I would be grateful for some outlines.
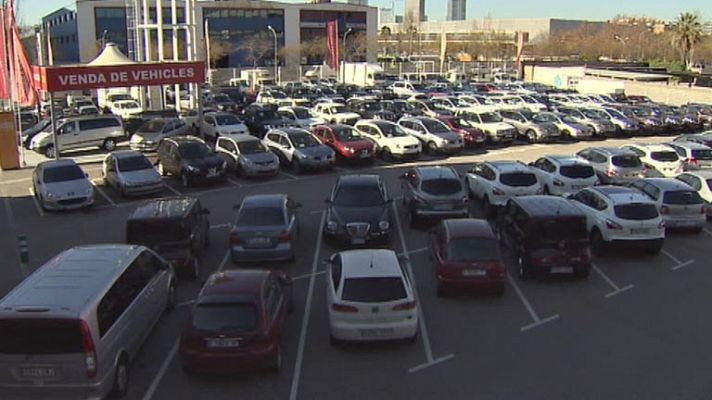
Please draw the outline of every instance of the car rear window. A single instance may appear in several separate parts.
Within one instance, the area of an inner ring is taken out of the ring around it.
[[[616,217],[627,220],[647,220],[656,218],[659,215],[657,209],[654,204],[634,203],[629,204],[623,204],[614,206],[614,212]]]
[[[653,160],[665,162],[671,162],[678,161],[679,159],[678,155],[676,152],[672,151],[653,151],[655,152],[651,152],[651,157]]]
[[[701,160],[712,160],[712,150],[702,149],[698,150],[692,150],[691,154],[694,159]]]
[[[594,176],[595,172],[592,166],[586,165],[571,165],[567,166],[560,166],[560,175],[570,178],[589,178]]]
[[[505,173],[501,174],[500,179],[501,183],[508,186],[517,187],[531,186],[537,184],[537,179],[535,174],[527,172],[514,172],[510,173]]]
[[[237,226],[267,226],[284,225],[285,223],[283,209],[276,207],[250,207],[241,209],[237,219]]]
[[[406,289],[402,280],[400,277],[375,277],[371,278],[365,277],[363,278],[353,278],[345,279],[342,294],[342,299],[346,301],[370,303],[387,302],[399,300],[407,297]]]
[[[697,191],[683,190],[676,190],[672,191],[666,191],[663,195],[663,203],[667,204],[682,205],[689,205],[702,204],[703,200],[700,196]]]
[[[0,354],[20,354],[37,355],[60,354],[73,354],[82,352],[82,338],[79,320],[69,319],[21,319],[0,319]]]
[[[583,218],[570,218],[542,221],[539,224],[539,228],[538,232],[544,240],[549,241],[576,240],[583,240],[587,238],[587,228],[585,219]]]
[[[439,178],[437,179],[430,179],[424,180],[421,184],[421,190],[426,193],[433,195],[448,195],[455,194],[462,191],[462,183],[456,179]]]
[[[612,157],[612,164],[619,167],[629,168],[633,168],[643,166],[640,160],[637,156],[633,155],[618,155]]]
[[[198,304],[193,311],[192,320],[192,324],[195,329],[200,330],[214,332],[248,332],[253,331],[257,328],[258,322],[257,306],[253,303],[206,303],[204,304]]]
[[[162,243],[179,241],[185,239],[183,222],[180,220],[157,219],[155,220],[144,220],[128,221],[126,229],[126,237],[127,243],[144,245],[149,246]]]
[[[454,238],[448,243],[445,256],[447,261],[459,262],[472,261],[488,261],[499,260],[500,256],[498,250],[498,244],[496,239],[472,238]]]

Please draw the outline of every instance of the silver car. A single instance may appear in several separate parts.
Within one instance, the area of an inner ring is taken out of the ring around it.
[[[91,206],[94,202],[94,188],[84,171],[71,159],[62,159],[43,162],[36,167],[33,173],[33,190],[41,208],[47,210],[71,210]]]
[[[242,134],[226,137],[219,137],[216,142],[215,149],[217,154],[226,161],[229,170],[244,176],[252,177],[257,176],[272,176],[278,173],[279,167],[279,158],[265,147],[258,138],[250,135]]]
[[[429,219],[468,217],[468,197],[467,192],[459,175],[452,167],[431,166],[429,167],[418,167],[410,169],[401,176],[402,181],[403,203],[408,209],[412,225],[416,225],[421,219]]]
[[[559,111],[570,116],[579,123],[591,128],[596,136],[614,136],[617,132],[617,128],[613,123],[597,113],[592,112],[589,110],[586,111],[572,108],[560,108]]]
[[[499,111],[505,122],[513,126],[517,129],[519,135],[524,137],[531,143],[536,143],[542,141],[552,141],[557,139],[562,135],[555,123],[544,120],[536,119],[536,115],[526,111],[506,110]]]
[[[184,120],[177,118],[156,118],[146,122],[130,137],[130,149],[140,151],[156,151],[161,140],[168,137],[179,136],[188,134],[188,126]]]
[[[231,258],[234,263],[261,261],[291,261],[295,259],[295,246],[298,229],[298,223],[296,211],[301,205],[282,194],[271,194],[267,195],[256,195],[245,197],[237,210],[237,215],[230,234],[229,241]]]
[[[576,153],[576,157],[587,161],[593,166],[600,182],[607,185],[625,185],[645,176],[645,169],[639,157],[631,151],[618,148],[606,147],[592,147],[583,149]]]
[[[712,149],[700,143],[680,141],[678,142],[670,142],[665,144],[671,147],[676,151],[680,158],[684,163],[685,170],[696,170],[706,168],[712,168]]]
[[[640,191],[652,199],[657,205],[664,222],[667,229],[690,229],[698,233],[706,226],[706,214],[707,208],[705,202],[696,190],[682,181],[670,178],[647,178],[633,182],[630,186]]]
[[[331,148],[323,144],[308,131],[300,128],[285,128],[281,129],[274,129],[267,132],[263,140],[263,144],[276,154],[279,158],[282,165],[291,167],[295,173],[300,173],[307,168],[315,169],[326,168],[330,168],[334,165],[335,159],[335,153]]]
[[[105,184],[113,188],[123,196],[140,195],[144,195],[162,192],[164,190],[164,186],[160,176],[146,156],[139,152],[128,150],[111,152],[104,160],[102,166],[102,176]]]

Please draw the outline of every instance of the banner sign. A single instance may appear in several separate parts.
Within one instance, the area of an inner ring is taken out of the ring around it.
[[[331,69],[337,70],[339,61],[338,36],[338,30],[337,21],[332,21],[327,23],[327,63]]]

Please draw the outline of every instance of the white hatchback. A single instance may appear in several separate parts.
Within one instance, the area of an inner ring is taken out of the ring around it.
[[[404,339],[414,340],[417,336],[419,314],[411,279],[392,250],[380,249],[347,250],[334,254],[328,261],[326,291],[330,332],[332,343],[338,343],[342,341],[370,341]]]
[[[470,195],[482,202],[483,211],[487,217],[492,216],[495,210],[492,206],[503,207],[511,197],[541,194],[543,189],[535,173],[526,165],[517,161],[491,161],[489,162],[475,163],[466,175],[467,188]]]
[[[570,156],[544,156],[531,163],[532,171],[536,174],[539,181],[543,187],[543,193],[546,194],[561,196],[567,193],[572,193],[584,188],[592,186],[598,183],[598,179],[592,166],[586,161]]]
[[[664,144],[630,144],[621,146],[622,149],[630,151],[636,154],[646,169],[645,174],[648,177],[674,177],[684,171],[684,162],[680,158],[674,148]]]

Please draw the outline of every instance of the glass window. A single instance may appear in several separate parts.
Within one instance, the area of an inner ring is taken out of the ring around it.
[[[263,153],[268,151],[262,143],[258,140],[250,140],[246,141],[242,141],[238,142],[238,146],[241,154],[254,154]],[[232,143],[229,144],[232,145]]]
[[[342,265],[340,256],[336,256],[333,260],[331,265],[331,269],[332,281],[335,291],[339,290],[342,272]]]
[[[199,303],[194,309],[192,317],[192,326],[196,329],[211,332],[250,332],[255,330],[258,326],[259,319],[256,305],[253,303]]]
[[[578,240],[585,240],[588,236],[586,222],[584,218],[562,218],[539,222],[539,228],[536,233],[541,234],[543,239],[547,241]]]
[[[642,163],[638,157],[634,155],[618,155],[612,157],[611,161],[613,165],[620,167],[629,168],[641,167]]]
[[[689,205],[702,204],[703,200],[700,196],[696,191],[684,190],[675,190],[673,191],[668,191],[664,192],[663,197],[663,203],[667,204],[684,205]]]
[[[57,166],[44,169],[43,176],[43,181],[47,183],[61,182],[68,181],[86,179],[84,173],[79,166],[75,165],[68,165],[64,166]]]
[[[211,155],[212,153],[211,149],[203,143],[197,142],[192,143],[184,143],[178,148],[180,156],[184,159],[195,159],[207,157]]]
[[[676,152],[672,151],[653,151],[650,155],[651,159],[658,161],[665,162],[672,162],[679,161],[679,158]]]
[[[389,302],[399,300],[407,297],[407,293],[401,277],[374,277],[372,278],[353,278],[345,279],[342,294],[342,299],[348,301],[370,303]]]
[[[153,167],[151,163],[145,156],[141,155],[142,156],[124,157],[118,159],[118,166],[120,171],[125,172],[152,169]]]
[[[236,222],[236,226],[281,226],[285,224],[284,212],[281,208],[275,207],[264,207],[254,206],[256,207],[241,208]]]
[[[134,261],[115,282],[99,303],[97,310],[97,314],[100,336],[104,335],[122,315],[144,288],[151,279],[144,272],[140,263]]]
[[[569,165],[565,166],[560,166],[560,174],[565,177],[582,179],[587,178],[594,177],[595,173],[594,169],[590,166],[586,165]]]
[[[385,202],[382,191],[378,185],[340,185],[337,190],[334,196],[333,202],[335,205],[347,207],[370,207],[384,204]]]
[[[654,204],[634,203],[630,204],[623,204],[614,206],[614,213],[619,218],[627,220],[649,220],[658,217],[658,211]]]
[[[423,192],[434,195],[450,195],[455,194],[462,191],[462,184],[460,180],[454,179],[440,178],[442,179],[431,179],[423,180],[421,184],[421,188]]]
[[[83,352],[82,339],[79,320],[73,319],[56,319],[40,318],[36,319],[16,318],[0,319],[0,354],[46,355],[51,354],[71,354]]]
[[[505,185],[513,187],[518,187],[531,186],[537,183],[536,175],[532,173],[526,172],[512,172],[508,173],[504,173],[500,175],[500,182]]]
[[[455,238],[451,239],[447,246],[445,257],[446,261],[463,262],[500,260],[497,241],[496,239],[468,238]]]

